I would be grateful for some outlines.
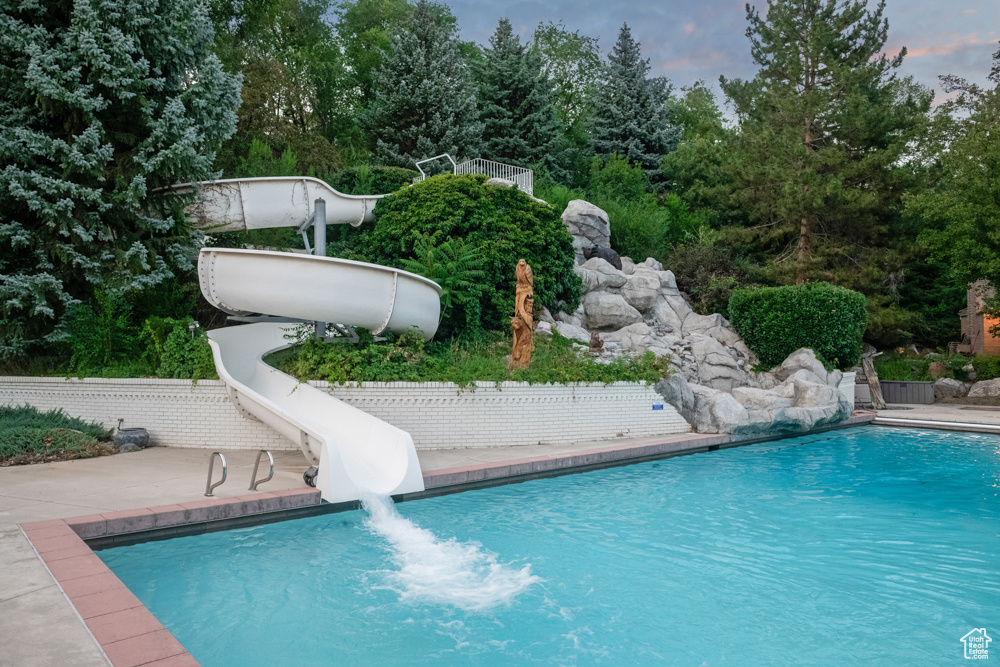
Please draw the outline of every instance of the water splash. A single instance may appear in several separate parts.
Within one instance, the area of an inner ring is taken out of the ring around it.
[[[519,568],[497,562],[497,555],[482,548],[481,544],[474,542],[460,542],[455,539],[441,540],[430,531],[420,527],[400,515],[389,498],[369,495],[362,498],[362,502],[369,515],[366,525],[374,532],[387,540],[399,570],[389,574],[393,590],[399,592],[401,601],[418,601],[452,605],[466,611],[483,611],[497,606],[508,605],[520,594],[542,580],[531,573],[531,565]]]

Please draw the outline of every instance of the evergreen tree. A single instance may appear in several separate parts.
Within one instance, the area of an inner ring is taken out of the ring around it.
[[[483,63],[478,69],[480,116],[483,126],[484,147],[482,157],[525,167],[541,163],[558,179],[565,178],[561,161],[563,146],[562,128],[554,103],[551,81],[542,73],[540,54],[522,44],[513,33],[509,19],[502,18],[490,39],[490,48],[485,50]]]
[[[820,278],[866,291],[871,305],[881,297],[886,308],[906,262],[899,252],[889,250],[892,226],[897,223],[902,193],[915,185],[912,166],[906,164],[909,144],[921,136],[932,96],[909,78],[898,78],[896,73],[905,55],[905,48],[892,60],[883,54],[889,24],[883,18],[884,0],[869,12],[865,1],[801,0],[769,0],[766,18],[747,5],[752,58],[761,69],[752,81],[722,80],[722,87],[738,114],[739,132],[730,149],[737,204],[746,210],[755,226],[748,230],[746,240],[766,249],[774,260],[771,267],[776,282],[802,282]],[[886,287],[880,297],[871,287],[881,283]]]
[[[455,158],[479,157],[483,125],[479,122],[475,91],[469,71],[462,57],[455,24],[440,18],[441,7],[421,0],[407,21],[401,34],[393,38],[392,53],[385,54],[380,68],[375,75],[375,95],[371,108],[359,119],[375,141],[377,158],[382,164],[412,168],[415,161],[446,153]]]
[[[591,145],[595,153],[607,159],[614,153],[631,162],[639,162],[649,178],[658,169],[662,156],[675,148],[682,135],[682,129],[670,122],[668,106],[670,87],[664,78],[646,78],[650,68],[649,61],[641,58],[640,44],[633,39],[628,24],[623,24],[616,43],[609,55],[602,81],[595,95],[592,125]]]
[[[226,74],[210,50],[214,33],[205,5],[199,0],[39,0],[32,2],[0,1],[0,153],[0,357],[24,355],[34,343],[57,340],[64,335],[67,309],[99,288],[105,293],[125,293],[155,285],[172,275],[171,266],[190,267],[190,244],[177,219],[156,204],[170,183],[211,178],[215,149],[233,133],[241,80]]]
[[[938,177],[934,186],[912,194],[907,199],[907,211],[923,221],[921,239],[948,268],[951,275],[961,286],[985,279],[994,292],[991,296],[987,289],[987,311],[995,317],[1000,315],[1000,227],[1000,49],[993,55],[993,66],[988,78],[994,86],[986,89],[955,76],[942,77],[945,91],[956,96],[939,107],[935,124],[939,130],[936,151]]]

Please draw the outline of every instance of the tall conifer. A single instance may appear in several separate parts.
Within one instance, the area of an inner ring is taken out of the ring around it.
[[[683,129],[670,121],[668,110],[670,87],[664,78],[648,78],[649,60],[642,60],[640,44],[633,39],[628,24],[623,24],[616,43],[609,55],[605,71],[594,98],[591,145],[595,153],[607,159],[611,154],[617,154],[630,162],[639,162],[649,178],[656,171],[663,156],[674,149],[682,136]]]
[[[911,144],[925,126],[932,94],[896,73],[906,53],[905,49],[892,59],[883,54],[889,24],[883,17],[885,0],[869,10],[865,1],[803,0],[769,0],[765,18],[748,5],[748,30],[753,60],[761,69],[751,81],[722,79],[722,87],[737,112],[740,130],[730,149],[738,202],[755,224],[747,234],[778,257],[773,266],[779,283],[824,279],[863,289],[880,280],[878,271],[861,277],[864,248],[889,246],[889,228],[899,211],[901,194],[912,185],[912,171],[904,165]],[[875,263],[885,267],[888,258],[882,256]]]
[[[480,118],[483,123],[484,157],[490,159],[526,167],[535,164],[543,164],[560,179],[564,168],[561,159],[564,146],[562,129],[554,102],[552,82],[543,74],[540,54],[522,43],[513,33],[509,19],[502,18],[490,39],[490,47],[484,51],[484,61],[478,72]]]
[[[412,168],[415,161],[446,153],[457,159],[478,157],[482,141],[482,125],[479,121],[475,91],[469,70],[461,55],[455,24],[435,15],[442,8],[421,0],[407,21],[401,34],[393,38],[392,52],[385,55],[379,70],[375,73],[375,92],[371,107],[360,119],[375,141],[376,157],[383,164]]]
[[[68,309],[100,289],[111,295],[142,289],[170,278],[175,267],[190,267],[190,242],[177,220],[155,205],[172,182],[212,179],[215,149],[234,132],[241,80],[225,73],[211,49],[214,34],[204,1],[196,0],[37,0],[32,2],[0,1],[0,191],[0,358],[26,354],[34,343],[55,341],[64,336]]]

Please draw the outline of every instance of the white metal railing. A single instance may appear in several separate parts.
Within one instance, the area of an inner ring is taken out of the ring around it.
[[[426,176],[420,165],[446,157],[453,164],[453,174],[483,174],[490,178],[497,178],[513,182],[521,191],[533,196],[533,170],[507,164],[479,158],[456,164],[449,154],[444,154],[416,162],[420,176],[416,178],[415,182],[422,181]]]

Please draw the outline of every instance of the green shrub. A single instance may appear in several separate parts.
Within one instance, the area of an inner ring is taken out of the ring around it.
[[[534,337],[531,367],[508,371],[507,361],[511,348],[510,336],[482,337],[476,341],[425,342],[419,335],[405,334],[397,339],[376,343],[368,333],[355,345],[340,341],[328,343],[307,337],[291,354],[279,353],[267,361],[301,380],[324,380],[338,384],[369,381],[452,382],[464,387],[476,381],[496,382],[513,381],[562,384],[580,382],[610,383],[618,381],[655,382],[669,374],[669,357],[656,357],[651,351],[640,357],[624,355],[606,364],[598,363],[588,355],[579,355],[572,342],[558,335]]]
[[[988,356],[977,356],[970,360],[976,373],[977,381],[993,379],[1000,377],[1000,357]]]
[[[865,298],[862,294],[822,282],[800,285],[735,291],[730,298],[729,311],[731,322],[746,343],[757,355],[764,366],[773,367],[781,364],[789,354],[800,348],[810,348],[821,358],[841,369],[847,369],[859,363],[866,322]]]
[[[121,292],[96,290],[92,302],[76,304],[71,311],[69,319],[69,336],[67,341],[71,350],[68,371],[78,376],[92,376],[103,377],[152,375],[156,363],[149,353],[148,341],[144,335],[142,327],[134,323],[132,302]]]
[[[398,167],[361,165],[325,175],[324,180],[337,191],[347,194],[358,195],[370,195],[391,193],[410,183],[420,175],[418,171]]]
[[[102,425],[70,417],[61,410],[40,412],[33,407],[25,405],[17,407],[8,406],[0,407],[0,461],[29,459],[33,456],[55,456],[62,458],[89,456],[104,452],[97,449],[99,442],[110,439],[111,432]]]
[[[895,355],[875,357],[874,366],[880,380],[893,381],[926,381],[931,379],[928,370],[932,360],[927,358],[917,358]]]
[[[433,177],[385,197],[376,210],[376,224],[364,240],[364,255],[368,261],[403,268],[408,260],[416,260],[416,244],[426,237],[444,240],[459,239],[480,253],[484,275],[479,321],[457,308],[442,322],[441,335],[477,335],[482,330],[507,330],[512,315],[516,282],[515,268],[519,259],[524,258],[533,269],[535,306],[573,311],[580,302],[581,280],[573,273],[574,255],[571,237],[561,219],[551,206],[535,201],[515,188],[487,184],[483,175],[444,175]]]
[[[195,381],[207,378],[216,378],[214,360],[205,329],[195,328],[192,333],[188,326],[193,322],[192,318],[173,320],[169,318],[150,318],[147,322],[147,328],[153,341],[160,360],[157,375],[162,378],[191,379]]]

